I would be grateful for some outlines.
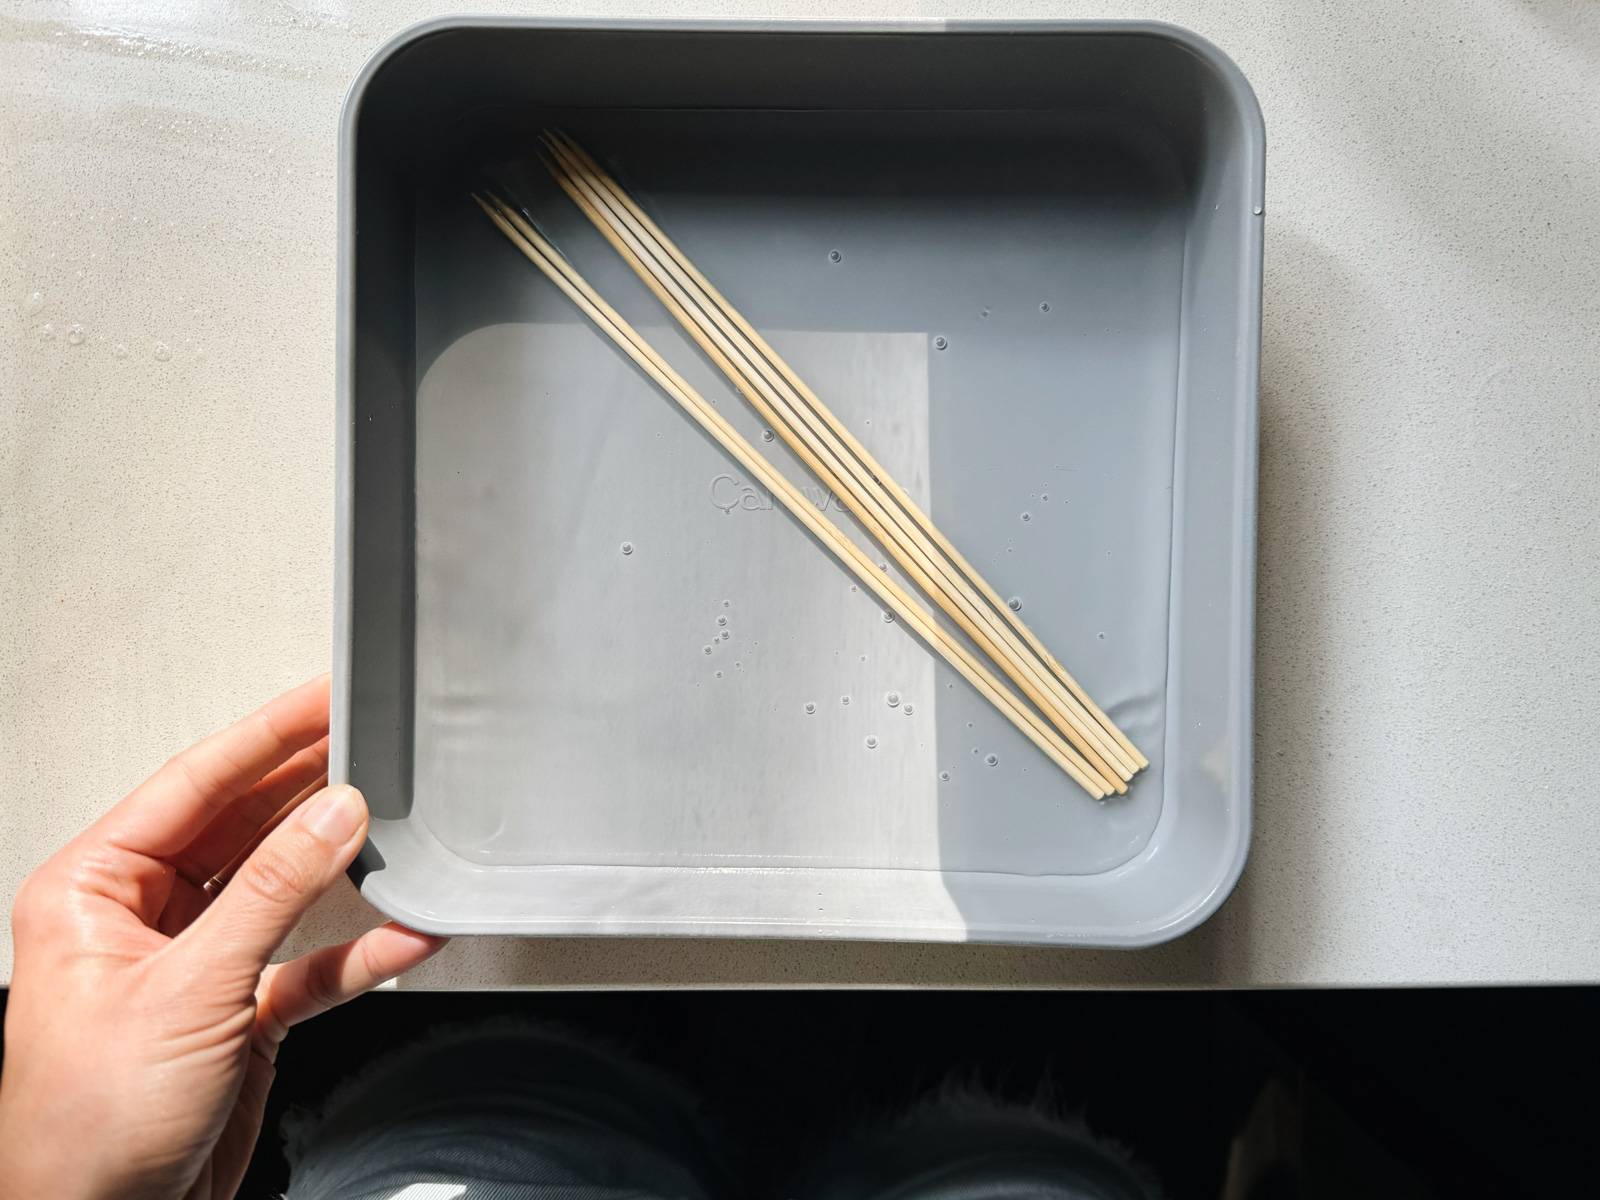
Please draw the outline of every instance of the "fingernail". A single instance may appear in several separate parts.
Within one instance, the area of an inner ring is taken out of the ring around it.
[[[316,838],[332,845],[343,845],[356,833],[366,815],[364,800],[355,788],[345,785],[328,787],[310,803],[304,811],[303,821],[306,829]]]

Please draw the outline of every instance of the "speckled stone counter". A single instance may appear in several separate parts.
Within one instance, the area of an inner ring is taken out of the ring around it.
[[[1218,917],[1179,942],[1137,953],[789,942],[459,941],[399,987],[1340,985],[1600,980],[1600,786],[1593,763],[1600,690],[1600,40],[1600,8],[1552,1],[1461,0],[1429,6],[1219,3],[845,4],[698,6],[697,16],[896,19],[1158,16],[1197,30],[1233,56],[1257,90],[1268,124],[1268,210],[1261,441],[1255,840],[1243,882]],[[0,14],[0,798],[0,894],[174,750],[328,663],[332,561],[335,137],[342,91],[374,48],[408,23],[462,6],[314,0],[213,7],[181,0],[19,1]],[[345,887],[316,912],[300,941],[346,935],[374,915]],[[515,12],[638,16],[652,6],[514,5]]]

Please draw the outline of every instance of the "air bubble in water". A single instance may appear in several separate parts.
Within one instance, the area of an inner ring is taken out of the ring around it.
[[[947,770],[940,771],[938,776],[941,782],[948,782],[951,778],[951,772]]]
[[[718,615],[716,619],[716,623],[720,628],[728,625],[728,617],[725,615]]]
[[[171,359],[171,350],[169,346],[163,342],[156,342],[152,351],[153,357],[158,361],[165,362]]]
[[[114,357],[121,359],[128,357],[128,347],[124,344],[119,342],[114,344],[111,351]]]
[[[735,669],[742,670],[742,661],[736,660],[734,664]]]
[[[722,607],[727,608],[731,606],[731,601],[728,599],[724,599],[722,602]]]
[[[729,630],[724,629],[719,633],[720,640],[726,641],[730,639],[731,635]]]
[[[990,309],[984,307],[980,312],[980,317],[986,319],[990,316]]]
[[[1025,511],[1020,514],[1020,518],[1022,522],[1027,523],[1031,522],[1031,513],[1026,511]]]
[[[720,679],[724,677],[724,673],[721,669],[714,672],[714,678]]]
[[[892,708],[898,707],[901,701],[900,694],[895,691],[891,691],[885,694],[885,701],[888,706]]]
[[[1096,634],[1098,640],[1105,640],[1107,636],[1103,631]]]
[[[892,623],[895,619],[895,615],[891,612],[887,610],[883,610],[881,613],[882,620],[886,623]]]
[[[984,757],[984,761],[988,766],[993,767],[997,765],[999,761],[998,756],[991,752]]]
[[[66,335],[66,339],[69,344],[76,346],[83,343],[85,336],[83,327],[79,324],[74,324],[69,327]]]
[[[837,248],[829,251],[828,257],[831,262],[836,264],[842,261],[842,253]]]
[[[908,702],[903,706],[902,710],[905,716],[910,716],[914,715],[914,706]]]
[[[844,695],[840,697],[840,702],[842,706],[849,706],[851,702],[851,699],[849,695]]]
[[[1038,309],[1043,313],[1048,313],[1050,310],[1050,304],[1047,302],[1041,302]]]
[[[705,655],[709,655],[713,653],[713,648],[709,643],[703,647],[703,652]]]
[[[45,304],[45,297],[42,291],[36,290],[28,294],[23,303],[22,308],[24,315],[31,316],[41,312]]]
[[[1008,608],[1014,612],[1021,612],[1023,605],[1021,598],[1014,596],[1007,601]]]
[[[865,739],[865,746],[869,749],[875,749],[878,745],[878,737],[869,734]]]
[[[941,351],[945,350],[949,344],[947,338],[942,335],[934,337],[933,344],[935,349]]]
[[[623,541],[620,546],[620,552],[625,556],[631,556],[634,552],[634,545],[629,541]]]
[[[761,434],[761,439],[765,442],[769,443],[773,442],[775,438],[774,430],[770,429],[764,429]]]
[[[56,334],[55,326],[51,322],[46,322],[38,327],[37,334],[40,339],[46,341],[53,340]]]
[[[1042,493],[1040,499],[1045,502],[1049,501],[1049,493]]]
[[[816,706],[814,702],[806,702],[803,707],[804,711],[807,715],[813,715],[816,711]]]

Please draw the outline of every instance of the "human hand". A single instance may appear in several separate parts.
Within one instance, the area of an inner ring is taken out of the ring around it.
[[[238,1187],[258,1135],[279,1045],[290,1027],[421,963],[444,942],[392,924],[277,966],[268,961],[313,902],[335,883],[361,847],[369,817],[355,788],[326,786],[329,685],[326,677],[301,686],[174,758],[27,879],[12,912],[16,969],[5,1022],[5,1062],[0,1084],[0,1193],[9,1198],[228,1198]],[[206,881],[226,872],[248,850],[233,877],[212,899]],[[283,821],[251,848],[276,815]]]

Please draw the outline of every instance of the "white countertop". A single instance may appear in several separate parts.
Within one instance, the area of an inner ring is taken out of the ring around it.
[[[1224,3],[872,4],[811,1],[703,6],[673,15],[892,18],[1161,17],[1197,30],[1233,56],[1255,87],[1267,119],[1269,151],[1261,458],[1254,841],[1243,883],[1221,912],[1197,932],[1158,949],[1133,953],[808,943],[460,940],[401,987],[850,985],[981,986],[1397,984],[1600,980],[1600,778],[1594,765],[1600,699],[1600,7],[1554,0],[1463,0],[1426,6]],[[333,464],[335,135],[343,90],[372,51],[407,23],[445,11],[506,5],[308,0],[210,5],[196,0],[13,1],[0,16],[0,798],[0,894],[177,748],[328,664]],[[348,934],[373,914],[346,887],[319,910],[302,940]],[[563,15],[647,15],[673,5],[520,5]]]

